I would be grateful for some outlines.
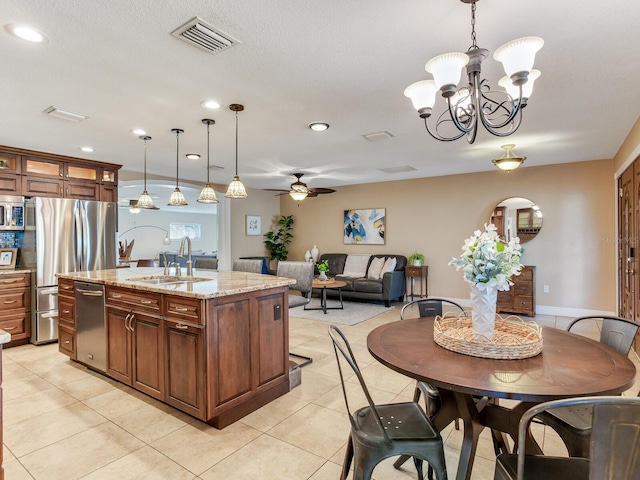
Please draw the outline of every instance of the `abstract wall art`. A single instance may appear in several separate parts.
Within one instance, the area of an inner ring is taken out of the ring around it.
[[[385,244],[386,226],[386,217],[384,208],[370,209],[344,210],[344,224],[343,228],[344,244],[362,244],[364,245]]]

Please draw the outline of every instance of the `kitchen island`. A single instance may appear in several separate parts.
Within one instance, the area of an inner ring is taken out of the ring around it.
[[[288,278],[239,272],[196,271],[192,276],[164,276],[162,268],[128,268],[59,274],[59,350],[74,360],[90,365],[77,355],[78,350],[76,330],[85,321],[91,321],[80,308],[76,308],[77,282],[104,285],[106,365],[103,371],[106,375],[183,411],[218,428],[223,428],[289,391],[288,328],[288,287],[296,281]]]

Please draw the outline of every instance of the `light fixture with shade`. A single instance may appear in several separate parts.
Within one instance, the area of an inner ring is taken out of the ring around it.
[[[214,190],[210,183],[210,126],[215,124],[215,120],[211,119],[202,119],[202,123],[207,126],[207,179],[206,183],[199,196],[196,202],[210,204],[218,203],[218,200]]]
[[[238,175],[238,112],[243,111],[245,106],[238,104],[232,104],[228,107],[236,113],[236,120],[235,124],[236,128],[235,143],[235,175],[227,190],[225,197],[235,199],[243,199],[248,197],[247,192]]]
[[[137,203],[137,200],[129,200],[129,212],[134,215],[138,214],[140,212],[140,208]]]
[[[302,173],[294,173],[297,179],[297,181],[291,184],[291,189],[289,193],[291,198],[298,202],[304,200],[309,194],[309,189],[305,183],[301,182]]]
[[[144,165],[143,169],[144,175],[144,186],[143,191],[139,198],[138,197],[137,206],[138,208],[151,209],[156,209],[152,198],[147,190],[146,176],[147,156],[147,141],[152,139],[152,137],[145,135],[143,135],[138,138],[144,141]]]
[[[526,157],[517,157],[512,151],[516,144],[507,144],[500,147],[505,151],[502,157],[492,160],[493,164],[500,169],[508,173],[513,170],[519,167],[526,159]]]
[[[188,204],[183,194],[180,190],[179,185],[179,135],[185,132],[184,130],[175,128],[170,131],[176,134],[176,187],[172,193],[169,201],[168,206],[184,206]]]
[[[474,143],[477,133],[478,125],[482,124],[487,131],[496,136],[503,137],[513,134],[520,126],[522,119],[522,109],[526,106],[533,89],[533,83],[540,75],[540,71],[532,69],[536,52],[542,48],[544,41],[538,37],[527,37],[516,39],[501,46],[494,53],[493,58],[502,63],[506,74],[497,84],[506,90],[492,90],[486,80],[481,78],[481,64],[490,52],[477,46],[475,27],[476,0],[459,0],[471,4],[471,36],[472,44],[466,53],[453,52],[434,57],[426,63],[425,70],[432,75],[433,79],[416,82],[405,89],[404,95],[411,99],[413,106],[424,120],[427,132],[434,138],[441,141],[453,141],[465,136],[469,143]],[[433,124],[429,124],[438,90],[446,102],[445,111],[439,115]],[[462,68],[466,66],[468,85],[458,89]]]

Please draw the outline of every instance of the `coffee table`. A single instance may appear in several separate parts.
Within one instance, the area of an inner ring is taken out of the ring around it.
[[[327,314],[327,310],[340,309],[344,308],[342,295],[341,288],[346,286],[346,282],[333,279],[330,279],[325,281],[321,281],[316,278],[315,277],[312,284],[312,288],[317,289],[321,289],[321,307],[310,307],[304,306],[304,310],[323,310],[323,314]],[[339,293],[340,303],[340,307],[327,307],[327,289],[338,289]]]

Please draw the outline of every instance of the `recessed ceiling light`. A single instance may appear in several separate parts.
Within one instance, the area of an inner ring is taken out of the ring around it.
[[[220,103],[217,102],[212,100],[207,100],[202,102],[201,101],[201,106],[208,109],[217,109],[221,107]]]
[[[328,129],[329,128],[329,124],[322,122],[313,122],[308,125],[310,129],[314,130],[315,131],[324,131]]]
[[[6,25],[6,29],[13,35],[19,38],[30,42],[37,43],[47,43],[48,39],[47,35],[40,31],[32,27],[24,25],[18,25],[10,24]]]
[[[186,154],[186,157],[191,160],[198,160],[200,157],[200,155],[195,153],[188,153],[190,154]]]
[[[82,147],[79,149],[84,152],[93,152],[95,151],[92,147],[86,146]]]
[[[136,129],[131,130],[132,133],[136,135],[146,135],[147,132],[145,130],[136,128]]]

